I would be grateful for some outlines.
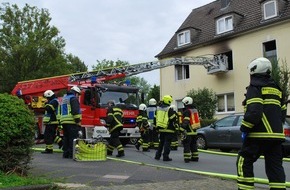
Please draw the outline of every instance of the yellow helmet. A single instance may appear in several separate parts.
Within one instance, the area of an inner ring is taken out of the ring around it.
[[[173,101],[173,99],[171,95],[165,95],[164,97],[163,95],[162,101],[166,104],[170,105]]]

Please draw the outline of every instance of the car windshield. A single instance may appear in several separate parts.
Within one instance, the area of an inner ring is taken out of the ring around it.
[[[102,105],[106,105],[108,101],[109,101],[113,100],[116,104],[120,104],[129,105],[135,107],[137,107],[138,102],[137,93],[118,92],[117,92],[111,91],[105,91],[100,98],[100,104]]]

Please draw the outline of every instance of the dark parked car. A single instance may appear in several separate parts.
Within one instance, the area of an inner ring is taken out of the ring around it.
[[[219,149],[224,152],[228,152],[234,149],[239,149],[242,145],[241,133],[240,128],[241,122],[243,118],[243,114],[233,114],[218,120],[212,124],[206,127],[201,128],[197,130],[197,145],[199,149],[209,149],[207,148]],[[284,125],[284,132],[287,140],[283,143],[283,148],[284,156],[290,156],[290,118],[286,118],[286,121]]]

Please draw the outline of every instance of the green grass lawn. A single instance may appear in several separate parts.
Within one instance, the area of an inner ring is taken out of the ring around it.
[[[14,174],[6,174],[2,172],[0,172],[0,189],[3,188],[15,187],[22,186],[41,185],[51,185],[52,189],[54,185],[49,179],[34,177],[25,177]]]

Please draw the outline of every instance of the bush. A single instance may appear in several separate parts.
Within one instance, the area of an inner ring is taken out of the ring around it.
[[[203,89],[193,90],[195,89],[190,90],[186,95],[192,97],[193,101],[193,103],[196,107],[198,110],[200,118],[205,119],[213,119],[213,117],[216,111],[217,98],[215,93],[212,89],[204,88]]]
[[[32,112],[25,104],[23,100],[11,95],[5,94],[0,94],[0,158],[0,170],[5,173],[15,173],[23,175],[26,175],[29,168],[28,165],[31,161],[32,149],[31,149],[34,144],[34,129],[35,121],[34,116]]]

